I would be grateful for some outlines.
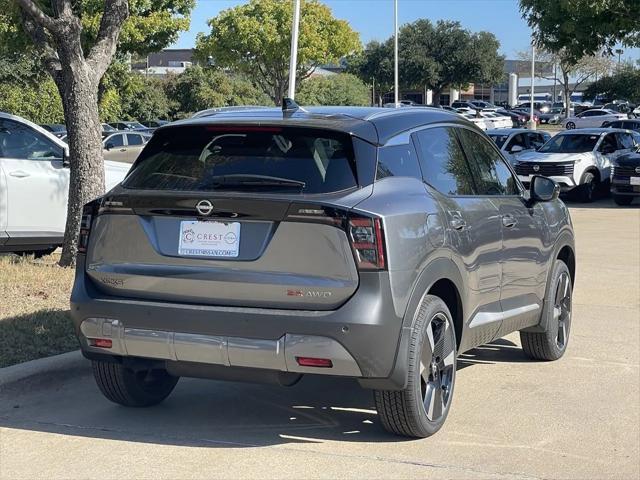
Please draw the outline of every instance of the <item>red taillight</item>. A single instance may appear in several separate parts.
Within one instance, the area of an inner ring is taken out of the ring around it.
[[[384,237],[382,229],[382,223],[379,218],[359,217],[351,216],[348,221],[348,235],[354,250],[359,270],[380,270],[385,268],[386,264],[385,260]]]
[[[112,348],[112,340],[110,339],[104,339],[98,338],[96,339],[90,339],[90,345],[95,347],[104,348]]]
[[[298,365],[308,367],[327,368],[331,368],[333,367],[331,359],[318,358],[310,357],[296,357],[296,361]]]
[[[83,208],[81,220],[80,229],[78,240],[78,253],[86,253],[89,241],[89,237],[92,224],[95,215],[97,211],[97,201],[92,201],[84,206]]]

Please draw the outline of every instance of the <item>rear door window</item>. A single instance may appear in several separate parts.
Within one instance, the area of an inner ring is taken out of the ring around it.
[[[419,131],[414,134],[419,145],[420,159],[424,181],[445,195],[474,195],[474,189],[472,177],[465,157],[453,128],[449,127],[437,127]]]
[[[345,133],[316,129],[261,126],[247,126],[211,125],[205,126],[172,128],[157,133],[147,145],[124,184],[126,188],[184,191],[270,191],[312,194],[334,192],[358,186],[351,136]]]
[[[127,142],[129,146],[136,146],[143,145],[144,141],[142,136],[138,134],[127,134]]]

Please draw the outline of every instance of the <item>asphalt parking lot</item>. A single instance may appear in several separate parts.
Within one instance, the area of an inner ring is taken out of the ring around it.
[[[577,236],[577,270],[571,338],[566,357],[555,363],[531,362],[524,357],[515,334],[461,356],[453,408],[445,426],[436,436],[423,440],[399,439],[382,431],[369,392],[359,389],[355,381],[307,378],[291,388],[182,379],[166,403],[139,411],[116,406],[103,399],[93,381],[88,363],[76,355],[59,371],[3,385],[0,392],[0,477],[4,479],[67,478],[344,478],[637,478],[640,474],[640,369],[640,207],[619,208],[608,199],[586,206],[570,203]]]

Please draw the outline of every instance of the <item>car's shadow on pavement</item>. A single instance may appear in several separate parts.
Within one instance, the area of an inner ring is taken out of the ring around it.
[[[292,387],[191,379],[181,379],[173,393],[160,405],[148,408],[127,408],[112,404],[101,396],[93,380],[88,363],[83,361],[77,367],[57,374],[31,378],[8,386],[0,392],[0,426],[66,435],[147,443],[220,448],[224,447],[235,448],[330,441],[349,442],[399,442],[411,440],[386,433],[379,421],[371,392],[360,388],[355,380],[308,376]],[[519,348],[507,340],[500,340],[463,354],[458,361],[459,370],[474,365],[501,362],[519,362],[527,361]]]

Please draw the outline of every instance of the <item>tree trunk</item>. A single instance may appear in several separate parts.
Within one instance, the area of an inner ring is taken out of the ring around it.
[[[569,118],[570,114],[571,97],[571,93],[569,86],[569,76],[563,70],[563,80],[564,98],[565,108],[564,119]]]
[[[57,82],[63,103],[64,113],[68,134],[70,169],[70,179],[67,216],[63,248],[60,265],[65,266],[74,265],[77,253],[77,241],[83,205],[103,194],[105,189],[104,166],[100,123],[98,113],[98,82],[94,74],[85,62],[78,62],[65,67]]]
[[[441,93],[441,89],[437,89],[433,88],[432,90],[433,94],[432,92],[433,105],[437,107],[441,105],[441,99],[440,101]]]

